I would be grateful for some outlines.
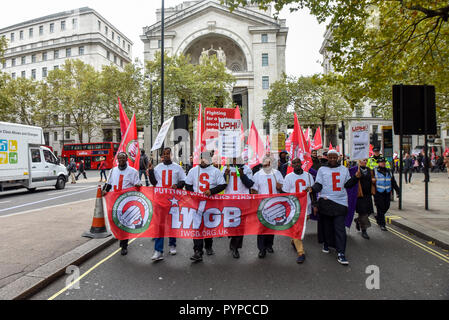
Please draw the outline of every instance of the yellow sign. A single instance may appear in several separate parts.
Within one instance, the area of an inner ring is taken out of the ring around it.
[[[8,153],[6,152],[0,152],[0,164],[7,164],[8,162]]]

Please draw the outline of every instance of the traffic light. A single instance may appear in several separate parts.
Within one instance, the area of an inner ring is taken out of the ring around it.
[[[339,139],[343,140],[344,142],[345,138],[345,127],[344,122],[342,122],[342,126],[340,127],[339,127],[338,131],[340,132],[339,135]]]

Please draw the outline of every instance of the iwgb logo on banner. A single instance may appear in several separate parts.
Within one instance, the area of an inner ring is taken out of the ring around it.
[[[298,238],[303,238],[307,203],[306,194],[266,195],[219,195],[208,197],[198,193],[194,193],[181,190],[147,187],[143,187],[108,193],[105,197],[109,226],[112,232],[117,239],[173,237],[193,239],[197,238],[248,235],[267,234],[275,234]]]

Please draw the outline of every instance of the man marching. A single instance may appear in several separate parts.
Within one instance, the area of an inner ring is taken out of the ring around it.
[[[104,185],[102,195],[105,196],[107,192],[111,191],[119,191],[134,187],[140,187],[142,186],[138,171],[132,167],[128,166],[128,155],[124,152],[120,152],[117,157],[118,162],[118,166],[113,168],[110,172],[108,182]],[[121,240],[120,243],[121,251],[121,255],[126,255],[128,246],[128,240]]]
[[[282,187],[284,180],[282,174],[277,170],[273,168],[272,160],[268,157],[264,157],[262,164],[262,169],[255,174],[253,178],[254,184],[251,190],[253,194],[277,194],[282,192]],[[258,257],[262,259],[266,257],[266,252],[273,253],[274,235],[258,235],[257,240],[257,244],[259,251]]]
[[[153,169],[151,162],[149,165],[148,174],[150,181],[153,186],[158,187],[177,189],[182,189],[184,188],[186,176],[184,171],[180,165],[172,162],[172,152],[171,148],[164,148],[162,156],[163,162],[158,165]],[[155,251],[152,260],[156,261],[163,260],[164,238],[157,238],[155,241]],[[176,254],[176,238],[169,238],[169,252],[172,256]]]
[[[396,191],[399,198],[399,192],[400,190],[390,169],[386,168],[386,162],[385,158],[381,157],[378,161],[379,166],[374,169],[374,175],[376,186],[376,192],[374,196],[374,200],[377,211],[376,219],[378,224],[382,231],[387,231],[386,227],[385,216],[390,207],[391,196],[392,188]]]
[[[302,164],[301,159],[297,158],[292,161],[292,165],[294,172],[290,173],[285,177],[283,186],[282,191],[289,194],[293,193],[302,194],[306,192],[311,193],[314,182],[314,178],[309,173],[305,172],[302,168]],[[301,237],[296,239],[292,239],[292,245],[298,254],[296,261],[299,265],[305,261],[305,253]],[[311,201],[310,194],[307,194],[307,205],[306,214],[309,215],[311,214]],[[304,233],[305,231],[305,222],[304,224]]]
[[[350,188],[356,185],[361,175],[359,171],[355,176],[351,178],[349,171],[346,167],[338,164],[339,153],[333,149],[328,152],[328,165],[320,168],[317,174],[316,181],[312,188],[316,193],[320,193],[318,202],[314,208],[314,214],[319,213],[318,228],[319,243],[323,243],[322,253],[329,253],[329,247],[334,247],[337,251],[337,261],[344,266],[349,264],[345,256],[346,244],[346,236],[345,221],[348,210],[348,196],[345,188]]]
[[[233,158],[231,166],[227,166],[224,174],[227,184],[227,186],[225,190],[225,194],[249,194],[252,186],[253,188],[254,182],[250,179],[252,179],[252,172],[250,168],[246,165],[241,164],[241,159]],[[232,236],[230,243],[230,248],[235,259],[239,259],[240,255],[238,249],[242,249],[243,236]]]
[[[204,195],[209,196],[217,194],[226,189],[226,182],[222,173],[220,170],[211,165],[211,155],[208,151],[201,153],[201,164],[190,170],[185,181],[187,191],[204,193]],[[205,247],[207,255],[213,255],[214,253],[212,248],[213,242],[213,238],[207,238],[205,239],[194,239],[194,254],[190,259],[197,262],[202,261],[203,251],[203,247]]]

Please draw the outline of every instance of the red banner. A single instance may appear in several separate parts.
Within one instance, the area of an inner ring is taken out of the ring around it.
[[[105,197],[107,210],[107,219],[109,228],[116,238],[120,240],[139,238],[149,238],[170,237],[192,239],[212,238],[227,236],[258,235],[274,234],[303,239],[305,230],[307,199],[306,194],[253,195],[249,194],[233,195],[216,195],[212,197],[207,197],[202,194],[179,190],[163,188],[141,187],[108,193]]]

